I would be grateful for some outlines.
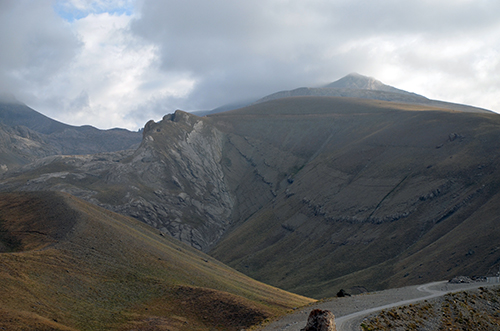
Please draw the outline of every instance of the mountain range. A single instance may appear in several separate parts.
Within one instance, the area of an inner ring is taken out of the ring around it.
[[[146,123],[139,146],[135,145],[138,133],[121,130],[102,131],[86,127],[70,127],[57,122],[30,121],[31,116],[43,116],[23,105],[3,104],[0,108],[0,161],[3,171],[0,181],[1,192],[61,192],[50,196],[78,202],[85,209],[98,208],[100,215],[113,212],[137,219],[154,232],[173,237],[257,280],[307,297],[320,298],[334,296],[341,288],[353,292],[389,288],[449,278],[459,275],[478,276],[496,273],[500,267],[499,231],[498,227],[500,175],[499,171],[500,119],[496,113],[483,109],[433,100],[383,84],[372,78],[352,74],[324,87],[278,92],[241,108],[199,116],[178,110],[159,121]],[[17,241],[2,237],[4,250],[16,249]],[[71,132],[80,138],[70,140]]]

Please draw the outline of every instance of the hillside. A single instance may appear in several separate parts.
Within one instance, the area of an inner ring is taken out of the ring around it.
[[[11,330],[238,330],[279,314],[293,307],[311,302],[311,300],[279,290],[255,281],[229,268],[217,261],[137,221],[108,211],[63,193],[33,192],[29,193],[6,193],[0,195],[0,317],[0,328]]]
[[[378,330],[382,331],[387,330],[395,331],[413,329],[424,330],[468,330],[487,331],[500,329],[500,322],[498,318],[500,291],[497,287],[492,289],[482,287],[477,290],[472,290],[449,294],[444,297],[406,306],[386,310],[365,319],[361,325],[363,331]]]
[[[218,240],[230,224],[233,205],[233,196],[226,184],[222,167],[222,151],[225,139],[223,134],[204,119],[179,111],[174,114],[167,115],[158,123],[151,121],[146,124],[143,141],[137,150],[81,156],[55,156],[40,159],[19,170],[8,173],[0,180],[0,191],[21,191],[50,190],[67,192],[114,211],[134,217],[198,249],[206,250]]]
[[[12,169],[16,168],[21,165],[27,164],[45,156],[58,154],[59,150],[55,147],[50,145],[47,139],[42,135],[21,126],[10,127],[0,123],[0,174]]]
[[[253,147],[239,150],[252,165],[243,177],[244,187],[238,187],[242,201],[264,196],[268,199],[228,232],[209,254],[253,277],[291,291],[315,297],[334,296],[339,289],[360,286],[374,290],[449,278],[457,274],[484,275],[500,267],[500,252],[497,244],[500,233],[496,225],[499,205],[499,155],[495,152],[500,146],[500,120],[499,115],[455,112],[414,105],[407,105],[357,99],[301,97],[276,100],[231,112],[211,116],[218,127],[244,137],[244,143]],[[255,190],[251,185],[260,181],[268,182],[268,192]]]

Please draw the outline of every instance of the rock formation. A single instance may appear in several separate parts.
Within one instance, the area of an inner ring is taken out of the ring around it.
[[[334,314],[327,310],[313,309],[310,314],[306,326],[300,331],[336,331],[335,318]]]

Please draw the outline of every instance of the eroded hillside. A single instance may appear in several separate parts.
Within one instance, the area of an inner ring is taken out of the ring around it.
[[[303,97],[277,100],[238,111],[213,115],[219,125],[273,147],[260,149],[262,162],[256,168],[255,173],[268,168],[274,158],[273,148],[297,157],[295,168],[281,167],[281,175],[267,180],[274,191],[273,199],[228,235],[211,251],[212,255],[256,278],[283,288],[317,297],[332,296],[342,287],[364,286],[374,289],[448,278],[456,274],[484,275],[499,267],[500,255],[497,243],[498,234],[499,178],[498,161],[500,118],[495,114],[473,114],[380,102],[330,98]]]

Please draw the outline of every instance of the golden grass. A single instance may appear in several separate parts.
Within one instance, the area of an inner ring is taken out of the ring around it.
[[[238,330],[283,313],[292,307],[303,305],[313,301],[265,285],[240,274],[198,251],[160,234],[143,223],[113,213],[64,194],[40,192],[2,194],[0,206],[5,226],[17,232],[9,232],[23,243],[16,252],[0,254],[0,306],[12,313],[0,315],[0,326],[8,329],[23,328],[33,330],[39,328],[90,330],[124,330],[132,326],[138,330],[160,330],[164,328],[183,330]],[[24,235],[24,228],[28,224],[44,231],[45,237]]]

